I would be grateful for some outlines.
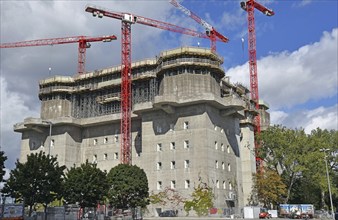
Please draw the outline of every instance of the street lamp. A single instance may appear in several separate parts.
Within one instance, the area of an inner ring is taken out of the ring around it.
[[[335,220],[333,207],[332,194],[331,195],[330,179],[328,169],[327,159],[325,158],[327,158],[326,151],[328,151],[331,149],[325,149],[323,148],[319,150],[322,152],[324,152],[324,157],[326,168],[326,172],[328,184],[328,186],[330,201],[331,209],[332,219]]]
[[[52,127],[53,123],[50,121],[44,120],[43,122],[48,124],[49,126],[49,143],[48,156],[50,157],[51,150],[51,146],[52,138],[51,140]]]

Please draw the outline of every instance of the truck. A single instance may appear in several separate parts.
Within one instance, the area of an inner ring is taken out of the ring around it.
[[[2,204],[0,208],[0,219],[7,220],[23,220],[24,218],[24,205],[22,204]]]
[[[294,219],[301,218],[313,218],[314,216],[314,208],[312,204],[280,204],[279,207],[279,216],[283,218],[290,218]]]

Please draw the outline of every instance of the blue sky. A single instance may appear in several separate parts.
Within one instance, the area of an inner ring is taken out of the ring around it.
[[[256,10],[255,14],[259,87],[259,96],[269,103],[272,123],[294,128],[303,128],[308,132],[318,127],[325,129],[337,129],[337,89],[338,83],[337,74],[337,49],[338,39],[337,14],[338,8],[336,0],[298,0],[263,0],[259,2],[275,11],[275,15],[269,18]],[[84,11],[85,5],[91,3],[114,11],[129,12],[138,15],[164,21],[203,32],[203,28],[165,0],[138,1],[17,1],[0,1],[0,43],[37,39],[84,35],[89,36],[116,35],[119,39],[111,43],[92,43],[92,47],[87,52],[86,67],[87,71],[118,65],[120,61],[120,21],[107,18],[99,19]],[[38,81],[49,76],[49,67],[53,68],[50,75],[75,75],[77,66],[77,44],[8,49],[0,49],[1,124],[0,145],[9,158],[6,164],[8,168],[13,168],[20,151],[20,134],[13,132],[13,125],[27,117],[40,117],[40,103],[38,97]],[[233,83],[240,82],[249,87],[249,77],[247,43],[247,14],[239,7],[240,1],[234,0],[185,1],[180,3],[193,11],[230,39],[228,44],[217,43],[217,53],[224,57],[224,68]],[[194,38],[136,24],[132,28],[132,57],[134,61],[156,56],[163,50],[184,46],[194,46],[209,47],[210,41]],[[245,39],[243,46],[241,38]]]

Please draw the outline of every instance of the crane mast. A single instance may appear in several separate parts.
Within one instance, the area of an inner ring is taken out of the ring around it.
[[[131,23],[126,21],[122,20],[122,33],[121,37],[122,41],[121,49],[122,63],[121,90],[121,94],[122,99],[121,100],[122,104],[121,106],[122,110],[121,127],[122,135],[121,162],[124,164],[131,164],[131,145],[132,147],[131,138],[131,110],[132,102],[131,91],[132,93],[131,86]]]
[[[136,23],[165,30],[188,35],[195,37],[204,38],[209,39],[209,36],[203,33],[196,32],[196,31],[168,23],[128,13],[115,12],[92,5],[87,5],[85,11],[93,14],[92,16],[101,18],[104,16],[120,20],[122,21],[122,25],[121,30],[122,30],[121,43],[121,51],[122,49],[121,58],[122,71],[121,76],[121,134],[122,138],[121,145],[121,164],[131,164],[132,160],[131,153],[132,140],[131,135],[131,110],[132,106],[131,89],[131,25]]]
[[[78,43],[78,73],[82,75],[85,71],[85,59],[86,49],[90,47],[89,41],[90,42],[99,42],[97,41],[109,42],[117,39],[115,35],[110,35],[108,36],[97,37],[79,36],[67,37],[59,38],[55,38],[43,39],[33,40],[18,42],[6,43],[0,44],[0,48],[9,48],[26,47],[39,46],[54,45],[59,44]]]
[[[185,7],[175,0],[170,0],[170,3],[177,8],[190,17],[205,28],[206,32],[207,35],[211,42],[211,48],[212,52],[216,52],[216,41],[218,40],[222,42],[226,43],[230,40],[229,39],[221,34],[211,25],[197,15],[193,12]]]
[[[257,67],[256,44],[255,22],[254,11],[255,8],[263,13],[268,16],[274,15],[273,11],[258,3],[253,0],[249,0],[246,2],[241,2],[240,5],[243,10],[247,11],[248,15],[247,17],[248,21],[248,44],[249,66],[250,82],[251,98],[255,104],[255,108],[258,113],[254,118],[255,130],[254,128],[255,135],[259,135],[261,131],[260,119],[259,110],[259,101],[258,78]],[[258,149],[259,147],[259,143],[255,142],[256,154],[256,165],[259,170],[261,170],[263,165],[262,160],[257,154]]]

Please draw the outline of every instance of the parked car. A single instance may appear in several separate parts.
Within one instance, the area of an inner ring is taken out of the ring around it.
[[[172,210],[167,210],[162,212],[158,215],[161,217],[176,217],[176,211]]]
[[[262,219],[266,219],[267,217],[267,219],[271,218],[271,214],[269,213],[267,209],[263,208],[261,208],[261,210],[259,214],[259,218]]]

